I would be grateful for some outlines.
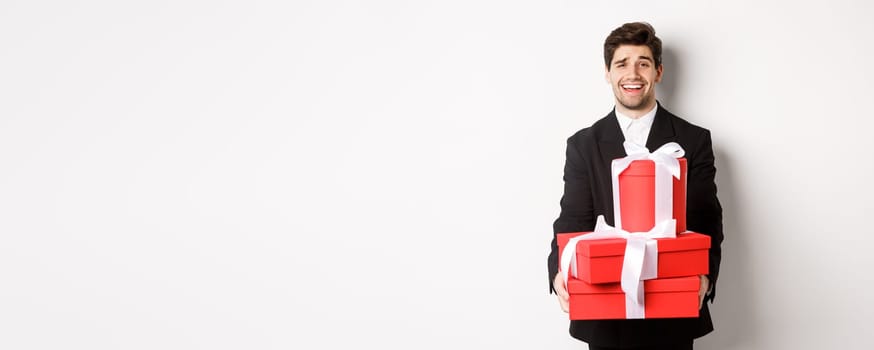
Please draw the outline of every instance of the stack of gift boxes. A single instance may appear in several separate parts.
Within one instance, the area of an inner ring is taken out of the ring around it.
[[[698,317],[700,275],[708,274],[708,252],[710,245],[710,236],[686,231],[686,161],[678,144],[670,143],[652,153],[641,147],[626,142],[627,157],[613,161],[614,227],[609,227],[601,216],[594,232],[562,233],[557,235],[562,270],[570,297],[570,320]]]

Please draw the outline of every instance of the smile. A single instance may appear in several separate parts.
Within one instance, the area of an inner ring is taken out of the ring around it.
[[[635,83],[633,84],[620,84],[620,86],[625,94],[632,95],[632,96],[637,95],[641,93],[644,86],[644,84],[639,83]]]

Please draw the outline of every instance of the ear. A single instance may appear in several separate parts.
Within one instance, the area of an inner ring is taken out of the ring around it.
[[[608,85],[611,83],[610,76],[610,67],[605,65],[605,81]]]
[[[657,75],[655,79],[656,84],[657,83],[661,81],[663,73],[663,65],[659,65],[657,69]]]

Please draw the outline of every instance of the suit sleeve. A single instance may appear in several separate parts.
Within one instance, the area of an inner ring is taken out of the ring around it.
[[[554,293],[553,281],[558,271],[558,251],[556,233],[591,231],[594,227],[593,202],[592,198],[589,162],[583,156],[584,152],[580,149],[580,145],[576,138],[583,135],[585,131],[568,139],[563,177],[564,181],[564,192],[560,203],[561,209],[559,217],[555,221],[553,227],[553,235],[551,243],[551,251],[548,257],[548,268],[549,292]]]
[[[700,136],[689,161],[687,208],[687,226],[689,230],[711,236],[711,247],[709,253],[709,278],[711,282],[712,292],[708,298],[712,300],[715,295],[715,288],[719,273],[721,258],[721,244],[724,238],[722,220],[722,208],[717,197],[717,188],[715,182],[716,169],[714,163],[714,157],[710,132],[705,129]]]

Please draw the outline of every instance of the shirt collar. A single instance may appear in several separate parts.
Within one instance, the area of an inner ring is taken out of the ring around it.
[[[617,119],[620,125],[621,130],[626,131],[631,124],[635,120],[639,123],[643,123],[647,128],[651,128],[658,108],[658,103],[651,110],[639,118],[634,119],[625,115],[621,113],[616,109],[615,112]]]

